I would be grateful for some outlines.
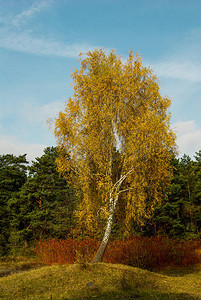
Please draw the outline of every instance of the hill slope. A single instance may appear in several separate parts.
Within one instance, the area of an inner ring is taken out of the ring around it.
[[[130,299],[134,298],[143,299],[201,299],[201,271],[185,274],[182,276],[169,276],[143,270],[123,265],[102,264],[89,264],[59,265],[47,266],[14,274],[0,278],[0,298],[5,299],[81,299]]]

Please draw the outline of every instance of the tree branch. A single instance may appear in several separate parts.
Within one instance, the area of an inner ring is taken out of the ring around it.
[[[134,188],[129,188],[127,189],[126,189],[119,191],[119,194],[123,192],[129,191],[130,190],[134,190]]]
[[[134,166],[132,169],[128,171],[125,175],[121,176],[119,180],[114,184],[114,187],[120,186],[122,183],[131,172],[132,174],[133,169],[134,171]]]

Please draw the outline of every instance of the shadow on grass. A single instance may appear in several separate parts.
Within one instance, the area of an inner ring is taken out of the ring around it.
[[[36,264],[33,262],[24,262],[16,264],[11,262],[9,263],[1,263],[0,266],[0,278],[2,277],[9,276],[9,275],[21,272],[30,270],[39,268],[45,265]]]
[[[160,274],[169,276],[174,277],[181,277],[186,275],[195,274],[201,273],[201,267],[200,265],[196,265],[196,266],[181,268],[168,268],[160,271],[156,271],[156,270],[153,272]]]
[[[184,293],[177,294],[173,293],[161,293],[153,292],[155,293],[149,292],[138,292],[133,291],[129,293],[103,293],[99,295],[95,295],[87,297],[70,298],[62,298],[62,300],[91,300],[95,299],[102,300],[119,300],[128,299],[151,300],[197,300],[201,299],[200,297],[192,296],[188,294]]]

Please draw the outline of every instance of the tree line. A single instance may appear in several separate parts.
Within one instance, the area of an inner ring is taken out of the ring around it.
[[[41,157],[37,157],[29,166],[25,155],[16,156],[9,154],[0,156],[0,256],[10,253],[15,254],[27,248],[39,240],[50,238],[64,239],[68,236],[76,238],[85,238],[90,236],[90,232],[86,231],[86,228],[81,226],[79,221],[76,216],[75,212],[80,203],[79,200],[82,195],[82,190],[74,187],[69,183],[67,178],[71,176],[70,172],[65,174],[65,178],[59,174],[55,163],[57,156],[57,147],[49,147],[44,149],[44,153]],[[127,236],[139,235],[146,236],[151,236],[164,235],[175,238],[201,238],[201,150],[195,154],[193,161],[189,156],[185,155],[181,158],[173,158],[171,162],[173,169],[173,176],[169,187],[164,198],[160,204],[156,206],[151,216],[140,225],[133,219]],[[116,239],[124,237],[125,232],[124,219],[125,210],[120,205],[117,211],[112,229],[112,237]],[[96,232],[91,232],[91,236],[100,238],[105,224],[100,222]],[[66,153],[66,159],[71,160],[70,156]]]

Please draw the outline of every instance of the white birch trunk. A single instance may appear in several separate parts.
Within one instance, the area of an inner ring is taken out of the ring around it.
[[[113,223],[113,219],[116,208],[118,202],[119,194],[121,193],[120,188],[120,187],[122,183],[131,172],[133,172],[133,169],[132,169],[125,174],[126,175],[121,176],[119,180],[118,180],[110,191],[109,202],[109,216],[107,222],[107,224],[104,236],[100,246],[92,262],[93,263],[102,262],[102,261],[107,245],[108,244],[111,232]],[[115,189],[115,196],[113,196],[113,193]],[[127,190],[126,188],[125,192]]]
[[[112,228],[113,222],[113,220],[115,208],[113,207],[110,211],[109,216],[107,222],[107,224],[104,236],[100,246],[93,260],[93,264],[94,263],[102,262],[103,257],[109,240]]]

